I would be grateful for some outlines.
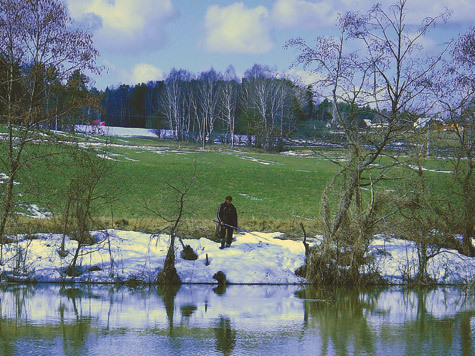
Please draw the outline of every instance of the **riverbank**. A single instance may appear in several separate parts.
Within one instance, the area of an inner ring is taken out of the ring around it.
[[[64,258],[58,254],[61,244],[61,234],[39,234],[32,236],[18,236],[16,242],[4,245],[4,265],[0,267],[1,281],[33,282],[90,283],[135,283],[139,282],[152,283],[164,263],[170,239],[167,235],[156,235],[131,231],[107,230],[90,233],[98,243],[82,247],[78,261],[78,275],[73,277],[65,275],[78,243],[66,237],[65,248],[68,253]],[[297,284],[306,283],[305,279],[296,275],[295,271],[305,263],[305,251],[302,242],[283,239],[280,233],[255,233],[237,234],[231,248],[219,249],[219,244],[207,238],[183,240],[184,245],[190,245],[197,254],[199,258],[193,261],[181,259],[182,246],[178,239],[175,244],[176,252],[176,268],[182,283],[217,283],[213,277],[219,270],[225,274],[229,283],[242,284]],[[369,254],[374,257],[368,271],[378,273],[382,281],[389,284],[403,284],[417,273],[417,250],[414,242],[398,239],[386,239],[382,236],[377,236],[369,247]],[[439,254],[428,261],[428,275],[439,284],[464,284],[472,282],[475,277],[475,259],[459,254],[456,250],[442,249]],[[320,242],[319,238],[312,238],[309,243],[317,246]]]

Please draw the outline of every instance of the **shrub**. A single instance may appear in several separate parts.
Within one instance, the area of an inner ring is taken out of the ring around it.
[[[196,260],[198,259],[198,255],[195,252],[191,247],[190,245],[185,245],[181,253],[181,258],[187,260]]]

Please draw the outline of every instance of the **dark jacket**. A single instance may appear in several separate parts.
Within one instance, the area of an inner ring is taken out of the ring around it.
[[[226,224],[235,227],[239,226],[238,225],[237,217],[237,213],[236,209],[232,203],[228,205],[226,202],[223,203],[218,206],[217,217],[218,223],[222,222]]]

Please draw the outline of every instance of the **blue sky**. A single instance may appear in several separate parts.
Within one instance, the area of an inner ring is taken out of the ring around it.
[[[100,89],[121,84],[135,84],[164,78],[172,68],[183,68],[197,74],[212,67],[222,72],[231,64],[239,75],[256,63],[271,66],[282,72],[288,72],[296,52],[282,48],[286,41],[293,37],[300,36],[310,41],[318,35],[335,35],[335,20],[337,15],[346,11],[364,11],[370,8],[377,0],[245,0],[239,1],[223,0],[67,0],[71,16],[94,34],[95,44],[101,55],[97,63],[108,68],[99,76],[93,77],[96,86]],[[457,36],[475,24],[475,0],[408,0],[408,23],[415,23],[427,16],[435,16],[447,7],[454,11],[448,23],[440,26],[424,42],[429,48],[442,40]],[[290,70],[292,75],[304,75],[299,67]],[[390,5],[393,1],[381,1]]]

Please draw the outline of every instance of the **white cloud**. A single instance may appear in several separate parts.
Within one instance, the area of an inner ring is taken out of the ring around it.
[[[322,74],[317,72],[306,71],[302,70],[297,70],[293,69],[288,72],[288,75],[296,81],[306,86],[311,85],[313,85],[319,81],[323,80],[324,78]]]
[[[178,13],[170,0],[68,0],[71,16],[78,21],[88,25],[93,32],[95,41],[99,44],[101,49],[126,54],[135,54],[139,51],[151,51],[162,46],[166,38],[164,25],[173,19]]]
[[[132,85],[136,85],[142,83],[147,83],[151,81],[163,80],[164,76],[163,71],[159,67],[143,62],[135,65],[134,67],[126,69],[124,64],[120,64],[114,63],[108,60],[103,60],[102,64],[106,67],[106,71],[103,73],[103,77],[107,78],[110,84],[115,85],[123,84]]]
[[[130,82],[134,84],[142,83],[146,83],[150,81],[154,81],[163,79],[163,71],[159,68],[153,65],[145,63],[140,63],[133,68],[131,77]]]
[[[332,1],[326,0],[276,0],[273,5],[271,13],[271,17],[274,24],[279,27],[294,28],[317,28],[334,27],[338,14],[343,14],[348,11],[358,11],[364,13],[368,11],[377,1],[373,0],[336,0]],[[444,12],[447,8],[454,11],[449,20],[452,23],[462,23],[469,24],[475,22],[475,2],[472,0],[452,0],[449,2],[445,0],[418,0],[406,2],[406,19],[409,24],[420,24],[422,19],[429,16],[434,17]],[[388,11],[388,6],[397,3],[397,0],[383,2],[383,8]]]
[[[436,40],[427,36],[421,36],[415,40],[415,43],[421,48],[417,51],[413,54],[417,56],[434,54],[440,50],[440,49]],[[413,41],[418,34],[416,33],[408,33],[408,38]]]
[[[247,54],[260,54],[268,52],[273,48],[273,42],[271,36],[271,26],[269,22],[269,12],[265,7],[261,6],[254,8],[248,8],[241,2],[225,7],[220,8],[218,4],[208,8],[205,18],[206,37],[204,41],[204,47],[211,52]]]
[[[300,0],[277,0],[274,4],[272,10],[272,17],[274,24],[280,27],[301,28],[320,28],[332,26],[334,25],[337,17],[337,9],[334,2],[320,1],[315,2]]]
[[[408,1],[407,6],[408,13],[407,19],[409,23],[419,24],[423,18],[430,16],[433,17],[443,13],[447,8],[453,11],[453,15],[449,18],[449,22],[462,24],[467,23],[472,25],[475,21],[475,2],[472,0],[453,0],[449,1],[435,0],[419,0],[417,1]]]

